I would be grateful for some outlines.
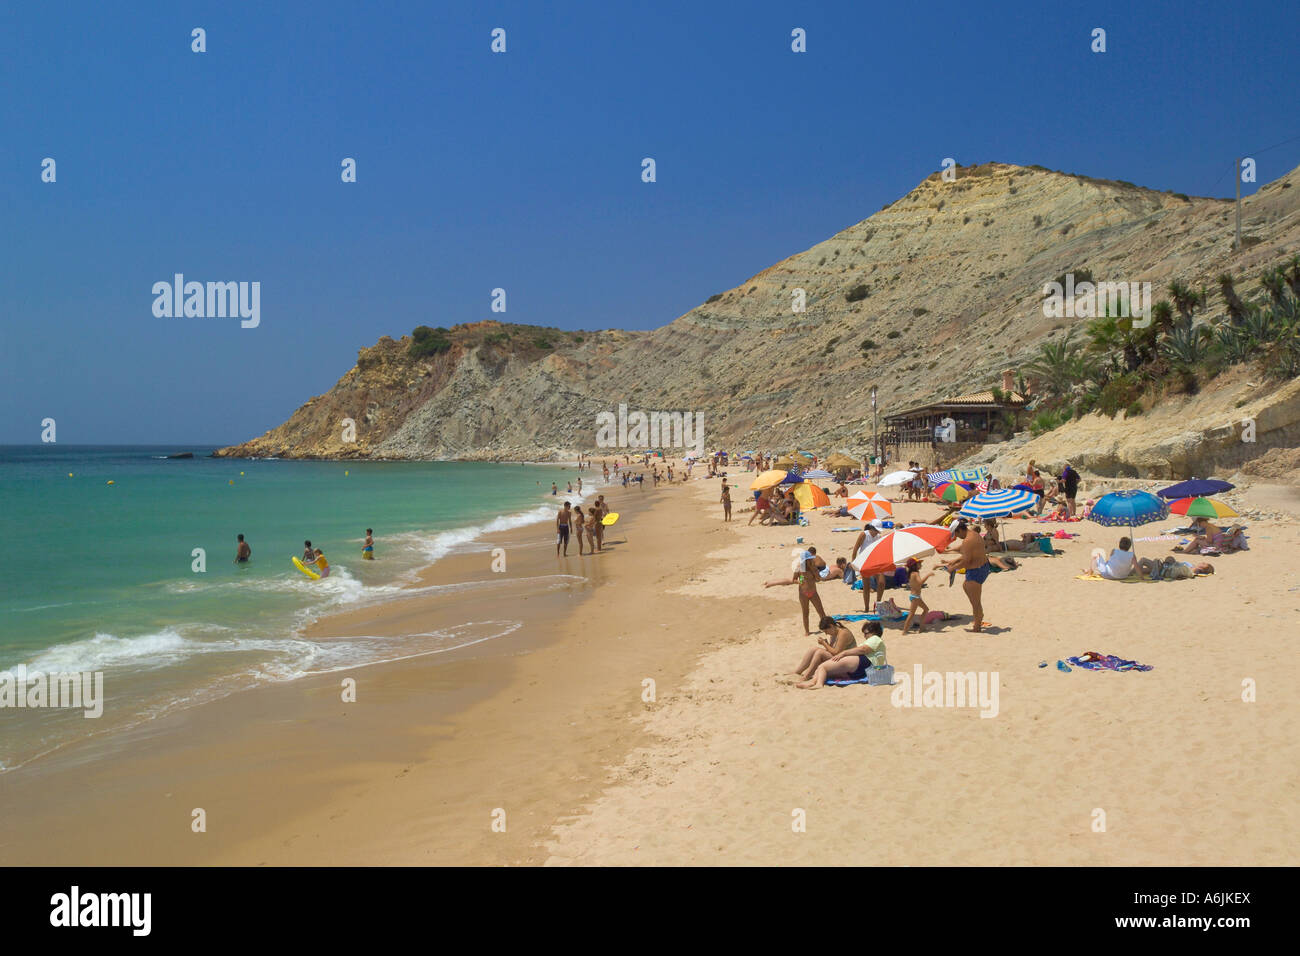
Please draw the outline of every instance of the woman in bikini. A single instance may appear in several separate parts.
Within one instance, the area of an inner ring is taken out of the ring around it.
[[[863,641],[837,653],[817,667],[809,679],[795,685],[804,689],[818,689],[828,680],[859,680],[865,676],[869,666],[882,666],[886,664],[886,650],[882,637],[883,631],[879,621],[865,622],[862,629]]]
[[[578,546],[580,556],[584,554],[583,547],[584,523],[585,519],[581,506],[574,508],[573,530]]]
[[[596,551],[588,553],[594,553],[603,551],[603,543],[599,535],[598,506],[593,506],[588,509],[585,527],[587,534],[589,546],[594,543]]]
[[[823,616],[820,621],[819,628],[823,636],[818,637],[817,645],[806,652],[795,672],[801,678],[806,681],[811,679],[817,668],[837,654],[854,646],[856,642],[851,631],[841,623],[828,616]]]
[[[790,583],[797,585],[802,619],[806,634],[814,633],[809,629],[809,606],[815,607],[819,620],[827,616],[818,593],[816,583],[820,576],[821,567],[824,567],[824,561],[816,556],[815,552],[803,551],[801,557],[796,558],[789,581],[782,579],[766,583],[765,588]]]

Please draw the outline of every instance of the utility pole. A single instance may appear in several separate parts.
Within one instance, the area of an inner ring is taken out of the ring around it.
[[[1241,224],[1241,158],[1234,159],[1234,176],[1236,183],[1236,229],[1235,248],[1239,253],[1242,247]]]
[[[873,423],[873,456],[876,460],[873,464],[878,462],[880,454],[877,435],[877,387],[873,385],[871,389],[871,400]]]

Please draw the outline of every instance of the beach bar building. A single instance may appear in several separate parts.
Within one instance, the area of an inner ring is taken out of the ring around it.
[[[1014,390],[1014,373],[1008,370],[1003,373],[1003,386],[996,394],[994,389],[949,397],[896,412],[885,417],[883,445],[891,461],[916,460],[927,464],[934,462],[942,466],[965,455],[973,448],[991,441],[1005,440],[1020,427],[1020,415],[1029,398]],[[1011,414],[1012,428],[1006,426],[1006,414]]]

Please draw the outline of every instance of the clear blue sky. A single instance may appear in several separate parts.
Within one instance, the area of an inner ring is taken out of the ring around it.
[[[1300,163],[1295,97],[1300,84],[1293,15],[1273,2],[896,4],[836,3],[320,3],[9,3],[0,8],[0,373],[0,442],[38,442],[42,417],[56,418],[60,443],[233,443],[280,423],[307,397],[326,391],[380,335],[494,317],[566,328],[655,328],[773,263],[881,209],[952,156],[963,164],[993,160],[1032,164],[1199,195],[1231,195],[1231,157],[1293,140],[1258,156],[1261,183]],[[261,327],[245,331],[235,319],[154,318],[151,286],[178,271],[189,279],[261,281]],[[358,183],[340,183],[342,158],[358,160]],[[490,291],[507,289],[508,313],[490,313]],[[489,52],[492,28],[507,30],[507,54]],[[1106,28],[1108,53],[1090,52],[1092,28]],[[207,53],[191,53],[190,30],[207,29]],[[806,29],[808,53],[790,52],[792,28]],[[656,158],[658,182],[642,184],[640,161]],[[57,183],[40,182],[43,158],[57,160]]]

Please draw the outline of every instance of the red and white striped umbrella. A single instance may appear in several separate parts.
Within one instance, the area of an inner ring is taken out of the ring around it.
[[[848,513],[859,520],[872,520],[892,516],[892,503],[885,496],[873,491],[862,490],[853,492],[846,500],[845,506]]]
[[[862,574],[873,574],[891,570],[896,566],[904,563],[910,558],[924,556],[946,548],[951,539],[951,533],[948,528],[934,525],[918,525],[890,532],[882,536],[862,551],[851,563]]]

